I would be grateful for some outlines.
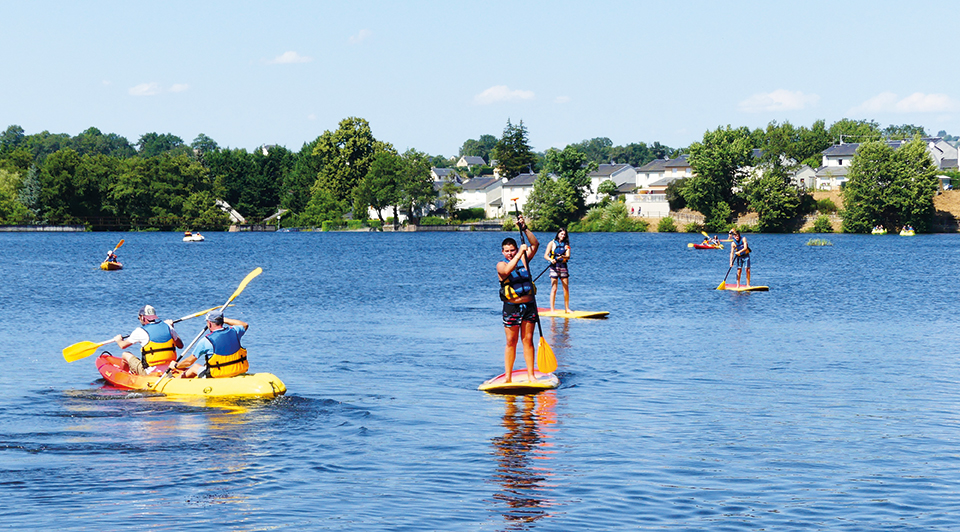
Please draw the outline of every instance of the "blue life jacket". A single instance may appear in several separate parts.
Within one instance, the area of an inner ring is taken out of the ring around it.
[[[501,281],[500,295],[501,301],[506,301],[527,295],[536,295],[536,289],[532,281],[532,277],[529,272],[524,266],[522,259],[510,273],[507,279]],[[506,263],[509,261],[502,261]]]
[[[553,244],[554,244],[553,253],[553,258],[556,260],[561,262],[566,261],[565,255],[567,251],[567,247],[566,243],[560,242],[554,239]]]
[[[206,354],[206,368],[203,375],[215,378],[229,377],[245,373],[249,368],[246,350],[241,346],[239,333],[231,327],[225,327],[207,334],[207,338],[213,346],[213,354]]]

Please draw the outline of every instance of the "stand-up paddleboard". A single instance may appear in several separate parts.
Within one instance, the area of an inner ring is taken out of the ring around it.
[[[559,379],[554,373],[546,374],[536,370],[534,372],[535,382],[528,381],[526,369],[515,369],[512,373],[512,382],[508,383],[505,382],[505,374],[499,375],[482,383],[478,388],[478,390],[491,393],[512,394],[526,394],[535,393],[544,390],[557,388],[559,385]]]
[[[589,319],[606,318],[609,314],[609,312],[603,311],[572,311],[568,313],[562,310],[557,310],[551,311],[545,308],[538,308],[538,312],[540,316],[545,317],[572,318],[591,318]]]
[[[724,290],[731,291],[741,292],[764,291],[769,291],[769,286],[749,286],[733,284],[731,285],[725,285]]]

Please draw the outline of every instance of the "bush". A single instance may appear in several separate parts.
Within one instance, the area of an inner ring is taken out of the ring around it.
[[[507,216],[504,220],[502,227],[502,231],[512,232],[517,230],[517,226],[515,220],[511,217]]]
[[[649,223],[644,220],[640,220],[629,217],[625,204],[620,202],[613,202],[605,205],[599,205],[592,207],[581,221],[573,223],[569,228],[569,232],[646,232],[649,228]]]
[[[370,227],[374,230],[378,231],[382,231],[383,227],[384,224],[378,219],[376,220],[369,220],[368,223],[369,227]]]
[[[470,221],[478,221],[486,219],[485,213],[486,215],[485,209],[481,207],[459,210],[455,213],[455,217],[457,220],[465,222]]]
[[[677,232],[677,227],[672,217],[665,217],[660,220],[657,227],[657,232]]]
[[[347,223],[345,220],[326,220],[322,222],[321,227],[322,231],[333,231],[342,229],[346,227]]]
[[[684,225],[684,232],[691,233],[699,233],[705,230],[703,224],[696,222],[692,222]]]
[[[823,239],[811,239],[805,244],[808,246],[832,246],[833,244],[829,240]]]
[[[813,228],[813,232],[818,233],[829,233],[833,232],[833,227],[832,223],[827,215],[821,215],[815,220]]]
[[[445,225],[448,223],[444,219],[437,216],[425,216],[420,219],[419,225],[426,226],[434,226]]]
[[[367,226],[367,220],[348,220],[346,228],[350,230],[358,230],[363,228]]]
[[[838,209],[836,205],[833,201],[827,198],[816,201],[816,208],[820,213],[827,214],[836,213]]]

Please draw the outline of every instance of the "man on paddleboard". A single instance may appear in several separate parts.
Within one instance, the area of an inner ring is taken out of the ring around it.
[[[245,333],[249,325],[245,322],[238,320],[225,318],[219,309],[209,312],[206,316],[207,328],[210,332],[199,342],[191,355],[177,365],[177,369],[188,368],[180,377],[189,378],[200,376],[214,378],[223,378],[245,373],[249,367],[247,360],[247,353],[240,343],[240,339]]]
[[[502,243],[502,253],[505,260],[497,262],[497,270],[500,283],[500,297],[503,302],[502,319],[506,335],[505,360],[505,382],[511,382],[513,367],[515,361],[518,338],[522,341],[524,358],[529,381],[534,383],[535,352],[533,337],[538,315],[534,300],[535,288],[530,272],[524,261],[528,264],[536,255],[539,245],[535,236],[525,224],[523,216],[518,214],[517,222],[520,230],[527,238],[530,243],[529,247],[525,244],[518,246],[514,238],[505,238]]]
[[[128,366],[130,373],[145,376],[152,368],[175,361],[177,357],[176,348],[182,348],[183,344],[173,326],[172,320],[160,321],[154,308],[150,305],[146,305],[138,311],[138,319],[141,325],[137,328],[125,339],[121,335],[117,335],[114,339],[120,349],[126,349],[136,343],[141,344],[141,357],[139,358],[128,352],[123,352],[121,356]]]
[[[730,230],[728,234],[731,239],[730,267],[732,268],[736,260],[737,267],[737,285],[740,286],[741,274],[745,264],[746,272],[746,286],[750,287],[751,272],[750,251],[746,238],[741,236],[738,230],[735,228]]]

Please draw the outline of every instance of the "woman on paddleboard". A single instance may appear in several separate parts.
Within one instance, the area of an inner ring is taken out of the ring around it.
[[[570,257],[570,245],[567,230],[561,227],[557,232],[555,239],[549,243],[545,252],[544,258],[551,263],[550,268],[551,289],[550,296],[550,308],[551,312],[555,310],[555,302],[558,285],[558,280],[562,283],[564,299],[565,312],[570,314],[569,302],[568,261]]]
[[[737,285],[740,286],[741,274],[745,263],[746,273],[746,286],[749,287],[751,276],[750,250],[746,238],[741,236],[738,230],[735,228],[730,230],[728,234],[731,239],[730,267],[733,268],[735,260],[737,267]]]
[[[502,319],[506,335],[505,360],[505,382],[510,382],[516,356],[517,340],[522,340],[524,357],[529,382],[534,382],[535,353],[533,337],[538,315],[534,299],[535,289],[528,265],[537,253],[539,245],[535,235],[526,227],[523,216],[519,215],[517,221],[520,230],[526,237],[530,245],[523,244],[518,247],[514,238],[505,238],[502,243],[502,252],[504,260],[497,263],[497,270],[500,283],[500,297],[503,302]]]

